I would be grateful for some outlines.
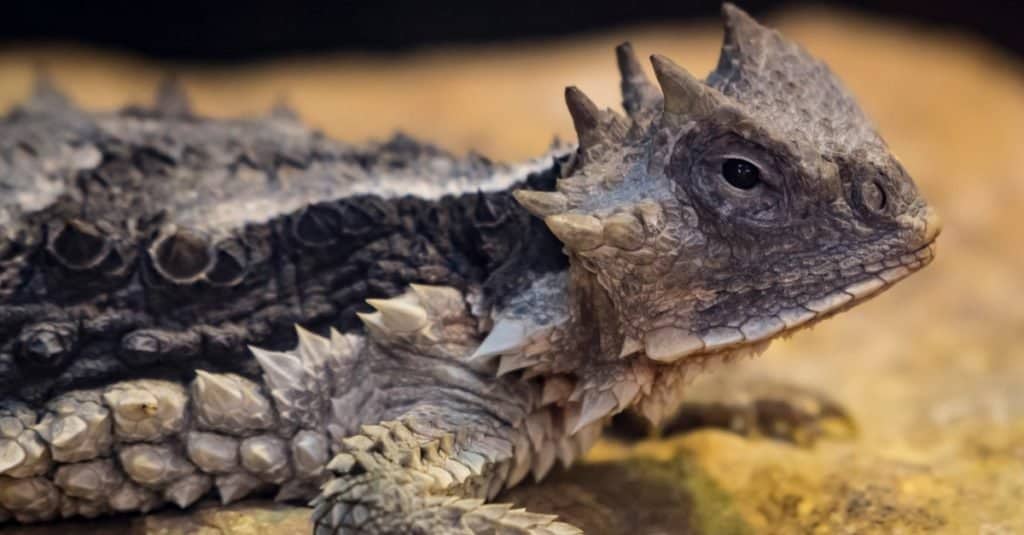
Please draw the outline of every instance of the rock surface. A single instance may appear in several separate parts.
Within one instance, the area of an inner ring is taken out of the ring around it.
[[[812,385],[834,397],[852,413],[860,432],[852,439],[823,441],[808,449],[711,430],[628,446],[608,440],[600,444],[586,463],[538,485],[513,489],[512,498],[539,511],[555,511],[595,533],[655,533],[939,533],[1004,534],[1024,532],[1024,339],[1024,248],[1019,235],[1024,199],[1024,68],[978,39],[833,12],[801,10],[768,20],[830,63],[854,91],[946,222],[935,264],[878,299],[770,349],[765,356],[715,373],[741,373]],[[394,58],[375,65],[364,58],[331,58],[256,66],[233,72],[183,69],[180,76],[194,92],[198,111],[218,115],[261,112],[286,89],[299,113],[337,137],[353,140],[387,134],[396,127],[455,150],[472,147],[499,160],[540,154],[553,131],[570,138],[571,127],[561,101],[561,86],[575,82],[603,105],[618,103],[617,84],[611,49],[627,36],[641,53],[658,52],[676,58],[696,73],[712,68],[721,36],[716,23],[681,27],[636,28],[555,43],[465,51],[446,51]],[[134,80],[156,80],[162,68],[106,53],[10,49],[0,53],[0,105],[11,104],[28,93],[33,65],[45,64],[79,102],[94,108],[148,100],[148,91]],[[4,532],[31,534],[171,533],[222,534],[301,533],[308,528],[306,509],[256,503],[88,523],[11,529]]]

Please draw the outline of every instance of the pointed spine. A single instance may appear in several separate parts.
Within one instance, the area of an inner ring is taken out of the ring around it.
[[[650,58],[664,95],[664,109],[666,114],[684,117],[701,117],[706,116],[721,105],[721,101],[712,89],[666,57],[656,54]]]
[[[623,107],[634,120],[656,113],[661,103],[661,95],[657,88],[649,81],[638,60],[631,43],[625,42],[616,47],[616,56],[621,78],[620,83],[623,101]]]
[[[579,142],[580,154],[586,162],[588,152],[607,142],[617,142],[623,139],[628,127],[620,116],[609,110],[605,111],[600,110],[581,90],[574,86],[566,87],[565,96],[566,104],[572,118]]]

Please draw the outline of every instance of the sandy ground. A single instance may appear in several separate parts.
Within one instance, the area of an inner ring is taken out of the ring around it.
[[[769,21],[825,59],[848,84],[947,223],[933,265],[885,295],[807,333],[773,346],[764,357],[721,372],[765,375],[817,386],[851,410],[860,431],[854,439],[826,441],[808,449],[711,430],[628,446],[608,441],[599,445],[586,464],[513,494],[537,509],[556,511],[597,533],[687,533],[961,533],[993,535],[1024,532],[1024,246],[1019,219],[1024,210],[1024,74],[1021,64],[978,38],[829,11],[784,12]],[[0,49],[0,108],[14,103],[28,93],[34,69],[41,64],[82,104],[94,109],[148,101],[158,78],[172,71],[184,81],[201,113],[218,116],[263,113],[283,97],[307,120],[335,137],[351,141],[385,137],[398,128],[457,152],[473,149],[503,161],[541,154],[554,135],[573,138],[561,97],[563,85],[577,84],[598,102],[616,107],[619,100],[612,47],[628,37],[641,53],[663,52],[696,72],[711,70],[721,38],[717,22],[700,24],[621,29],[573,39],[458,50],[434,50],[398,56],[297,58],[228,69],[154,64],[121,55],[61,47]],[[169,514],[93,526],[90,533],[279,533],[304,526],[304,510],[245,506],[227,510],[209,509],[193,515]],[[52,528],[31,528],[24,533],[58,533]]]

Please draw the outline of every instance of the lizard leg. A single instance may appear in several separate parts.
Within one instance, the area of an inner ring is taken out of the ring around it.
[[[501,490],[520,481],[531,471],[538,478],[547,473],[557,458],[569,463],[598,432],[566,433],[573,428],[556,408],[541,406],[541,384],[508,376],[496,377],[496,364],[469,359],[479,340],[475,319],[470,315],[463,296],[453,288],[414,286],[411,291],[388,300],[368,300],[377,312],[361,315],[368,333],[349,373],[342,374],[333,402],[335,455],[328,465],[328,479],[314,503],[314,522],[317,535],[402,533],[421,534],[503,533],[528,535],[581,533],[578,529],[557,521],[555,516],[529,513],[506,504],[488,504]]]
[[[336,535],[362,533],[456,534],[501,533],[529,535],[554,534],[566,535],[583,533],[573,526],[558,521],[554,515],[536,514],[502,503],[487,503],[504,487],[516,464],[513,443],[492,435],[460,440],[451,433],[429,436],[417,432],[403,422],[385,422],[380,425],[363,426],[363,433],[342,439],[343,446],[328,467],[332,477],[323,487],[321,495],[316,499],[313,517],[316,535]]]
[[[704,428],[719,428],[750,437],[765,437],[807,447],[822,439],[846,439],[856,434],[855,421],[842,406],[824,393],[803,385],[759,376],[721,374],[717,376],[704,378],[691,386],[683,403],[656,428],[637,413],[629,411],[614,418],[609,432],[619,438],[635,439],[652,435],[668,436]]]

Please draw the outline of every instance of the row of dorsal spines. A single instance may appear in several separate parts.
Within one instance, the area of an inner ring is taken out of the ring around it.
[[[180,78],[172,74],[167,74],[159,81],[154,92],[153,102],[150,108],[143,108],[136,106],[125,107],[125,112],[140,114],[152,114],[163,117],[171,117],[186,118],[195,116],[193,102]],[[31,112],[53,113],[76,109],[73,101],[60,89],[50,73],[41,67],[36,73],[30,97],[21,109]],[[276,100],[266,115],[272,119],[292,121],[298,120],[298,113],[287,104],[286,100],[282,97]]]

